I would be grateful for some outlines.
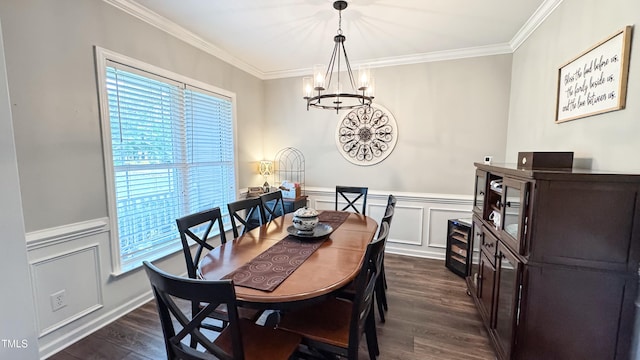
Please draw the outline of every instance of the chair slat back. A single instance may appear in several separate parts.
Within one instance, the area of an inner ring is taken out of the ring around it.
[[[231,280],[208,281],[178,277],[164,272],[146,260],[143,264],[152,287],[161,321],[168,359],[209,360],[220,358],[229,360],[244,359],[244,355],[239,325],[235,291]],[[229,354],[216,345],[200,330],[203,321],[219,304],[227,304],[229,326],[232,334],[233,348],[233,354]],[[183,311],[176,299],[187,300],[193,302],[205,302],[209,304],[196,314],[190,315],[188,311]],[[197,339],[193,348],[187,344],[193,338]],[[198,350],[197,345],[203,347]]]
[[[177,227],[180,235],[184,253],[188,275],[191,278],[196,278],[196,274],[198,265],[203,249],[212,250],[213,246],[209,243],[211,231],[217,222],[221,244],[226,242],[226,238],[220,207],[214,208],[185,216],[176,220]],[[188,238],[197,243],[197,249],[193,255],[188,242]],[[202,235],[198,235],[195,233],[201,233]]]
[[[263,224],[262,206],[260,198],[252,198],[250,199],[245,199],[236,201],[228,204],[228,209],[231,221],[233,234],[235,238]],[[242,227],[242,231],[238,231],[240,227]]]
[[[345,200],[347,204],[341,208],[342,211],[353,210],[354,212],[366,215],[366,204],[367,200],[368,188],[366,187],[340,186],[336,186],[335,205],[335,210],[339,210],[339,201]],[[360,209],[356,206],[359,201],[363,201]]]
[[[260,196],[262,207],[263,223],[267,223],[276,218],[285,214],[284,203],[282,195],[282,191],[275,191]]]
[[[389,205],[386,208],[385,213],[383,217],[380,222],[380,224],[381,224],[379,229],[378,238],[380,237],[383,229],[382,224],[386,223],[390,226],[395,211],[393,206]]]
[[[391,193],[388,197],[388,199],[387,206],[391,205],[392,207],[393,205],[394,209],[397,203],[397,198],[392,194]]]
[[[360,337],[364,333],[367,321],[373,321],[373,313],[372,313],[376,280],[381,270],[385,242],[388,235],[388,224],[382,224],[382,237],[380,236],[375,240],[368,244],[364,260],[359,273],[355,280],[355,294],[353,302],[353,308],[350,326],[349,343],[349,358],[356,358],[358,350]]]

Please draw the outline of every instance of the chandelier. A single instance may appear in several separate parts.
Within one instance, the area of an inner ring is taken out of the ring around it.
[[[335,110],[352,109],[363,106],[368,106],[372,104],[374,87],[369,67],[365,65],[360,66],[358,74],[357,84],[352,71],[344,44],[346,38],[342,33],[342,10],[347,8],[347,1],[335,1],[332,6],[339,12],[339,21],[337,33],[334,37],[335,43],[328,66],[325,72],[324,65],[313,65],[313,77],[303,77],[303,84],[304,98],[307,102],[307,111],[310,107]],[[344,69],[348,78],[345,86],[340,81],[341,73]],[[345,69],[341,68],[341,60],[344,56]],[[351,87],[348,91],[345,87]]]

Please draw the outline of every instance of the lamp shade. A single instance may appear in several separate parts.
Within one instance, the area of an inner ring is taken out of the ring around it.
[[[269,160],[261,160],[259,166],[259,171],[260,175],[266,176],[274,174],[273,173],[273,162]]]

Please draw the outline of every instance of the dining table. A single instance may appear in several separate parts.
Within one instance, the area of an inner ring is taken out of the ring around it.
[[[248,268],[251,262],[281,245],[285,239],[305,245],[312,245],[315,249],[273,289],[265,290],[240,285],[234,281],[237,302],[242,306],[265,309],[286,310],[324,299],[328,295],[346,286],[355,279],[363,262],[367,246],[373,239],[379,224],[371,217],[361,214],[324,210],[319,213],[320,221],[328,216],[341,217],[339,224],[333,224],[332,233],[319,237],[301,236],[293,230],[292,221],[293,213],[286,214],[256,228],[209,251],[202,259],[199,265],[199,276],[206,280],[218,280],[232,277],[233,273]]]

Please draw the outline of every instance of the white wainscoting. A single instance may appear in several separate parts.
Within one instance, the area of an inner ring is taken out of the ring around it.
[[[397,198],[397,202],[387,245],[386,252],[410,256],[438,259],[444,260],[445,255],[447,228],[447,220],[458,218],[471,218],[472,214],[473,197],[469,195],[460,195],[417,193],[403,193],[393,192],[392,194]],[[335,210],[335,188],[318,188],[305,188],[309,206],[319,210]],[[366,213],[378,222],[383,216],[389,192],[370,190],[368,195]]]
[[[31,232],[26,234],[28,256],[32,294],[34,299],[40,358],[46,358],[149,301],[152,297],[146,277],[133,275],[125,279],[123,283],[110,277],[111,268],[109,238],[109,222],[107,218],[100,218]],[[67,305],[56,311],[52,311],[51,294],[64,290]]]
[[[102,298],[99,253],[98,254],[99,244],[93,244],[88,246],[76,249],[30,262],[30,268],[36,311],[36,320],[40,338],[90,313],[103,307]],[[63,291],[66,305],[59,309],[53,311],[51,295]]]

